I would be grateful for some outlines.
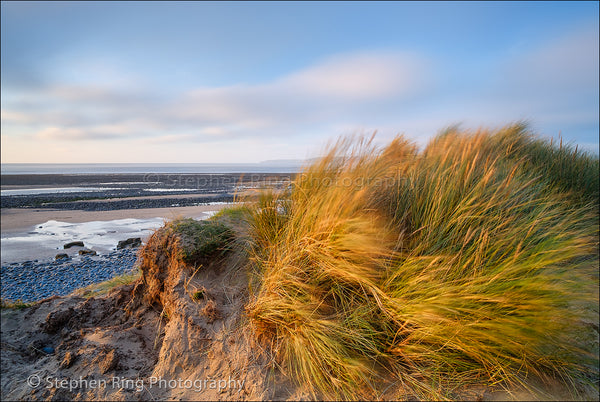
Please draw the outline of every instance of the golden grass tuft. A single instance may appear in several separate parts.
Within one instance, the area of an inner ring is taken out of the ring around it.
[[[425,398],[451,398],[453,388],[474,381],[505,385],[526,384],[527,376],[558,376],[576,390],[598,378],[598,354],[585,343],[597,336],[598,264],[597,196],[585,186],[585,202],[577,197],[577,186],[569,182],[569,175],[593,177],[586,169],[598,162],[591,156],[538,141],[523,125],[512,125],[497,131],[460,132],[450,129],[436,138],[422,152],[400,136],[383,149],[373,145],[372,138],[344,139],[331,146],[327,155],[298,175],[289,193],[264,193],[250,209],[250,257],[255,274],[251,289],[252,296],[246,310],[257,338],[268,345],[282,366],[302,383],[308,384],[314,396],[350,399],[378,396],[377,376],[392,371],[414,396]],[[545,145],[544,153],[567,155],[558,169],[554,159],[538,157]]]

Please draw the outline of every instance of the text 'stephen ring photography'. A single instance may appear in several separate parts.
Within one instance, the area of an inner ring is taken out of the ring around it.
[[[0,400],[599,400],[599,363],[600,168],[599,159],[599,2],[325,2],[1,2],[1,353]]]

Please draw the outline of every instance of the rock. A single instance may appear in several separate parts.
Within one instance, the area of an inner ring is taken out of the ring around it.
[[[60,253],[55,256],[55,260],[69,259],[70,257],[69,258],[68,254],[64,253]]]
[[[60,369],[65,369],[71,367],[75,360],[76,356],[69,351],[67,351],[61,363],[60,364]]]
[[[53,354],[55,350],[54,349],[53,347],[47,346],[42,348],[42,351],[47,354]]]
[[[97,255],[97,252],[95,250],[83,249],[81,250],[79,250],[79,255]]]
[[[64,249],[67,249],[71,247],[77,246],[81,247],[85,247],[83,242],[81,241],[74,241],[72,242],[67,243],[64,245]]]
[[[126,240],[118,241],[117,250],[128,248],[132,248],[139,247],[142,243],[141,238],[129,238]]]

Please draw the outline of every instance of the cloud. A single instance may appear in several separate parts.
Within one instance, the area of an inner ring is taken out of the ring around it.
[[[269,159],[268,150],[290,157],[302,157],[293,148],[307,147],[337,135],[360,131],[379,131],[379,138],[388,138],[401,130],[422,145],[439,129],[454,123],[463,123],[465,127],[499,125],[524,118],[536,123],[535,128],[567,132],[570,127],[585,127],[580,142],[593,142],[598,136],[598,38],[591,30],[582,29],[506,58],[491,59],[477,64],[476,78],[469,74],[473,71],[460,71],[464,61],[452,63],[440,56],[435,61],[422,55],[399,52],[359,52],[332,56],[315,64],[262,83],[192,88],[186,91],[163,93],[157,88],[123,88],[59,84],[10,93],[2,99],[2,138],[10,132],[27,133],[40,142],[95,141],[96,149],[116,143],[148,148],[148,152],[171,152],[178,161],[177,152],[194,155],[188,148],[197,148],[206,161],[232,157],[234,147],[244,160],[251,160],[254,153],[265,153],[264,158]],[[217,146],[229,147],[232,151],[218,156]]]
[[[34,136],[39,140],[65,140],[70,141],[93,140],[122,139],[131,136],[131,134],[137,132],[129,127],[122,125],[100,125],[85,129],[76,127],[69,127],[65,128],[61,127],[47,127],[37,132]]]
[[[505,85],[498,89],[495,102],[506,114],[518,115],[531,121],[534,128],[547,135],[557,135],[560,131],[568,142],[589,143],[595,142],[597,151],[599,112],[599,41],[596,27],[582,27],[577,30],[554,38],[525,54],[510,61],[503,72],[505,77]]]
[[[29,123],[33,120],[27,114],[18,111],[10,110],[6,110],[2,109],[0,113],[2,123],[9,122],[25,123]]]
[[[479,61],[472,67],[461,64],[466,73],[452,69],[427,103],[427,107],[416,110],[402,127],[412,127],[416,124],[428,126],[423,120],[426,116],[430,122],[435,122],[438,128],[453,123],[463,123],[463,127],[498,126],[521,120],[528,121],[533,129],[543,135],[557,136],[560,131],[570,141],[581,143],[597,141],[599,116],[598,109],[599,66],[598,61],[598,36],[596,27],[581,27],[574,31],[559,33],[543,42],[515,51],[513,47],[500,53],[486,63]]]
[[[599,79],[599,40],[597,27],[581,29],[558,38],[553,41],[534,50],[528,54],[523,55],[508,68],[507,74],[513,79],[515,84],[521,84],[523,92],[534,89],[545,93],[552,92],[556,93],[561,92],[563,96],[574,90],[597,90]]]
[[[40,140],[76,140],[85,139],[88,135],[80,129],[74,128],[47,127],[36,133],[35,137]]]
[[[34,137],[42,140],[106,140],[143,137],[157,143],[167,143],[182,139],[209,141],[255,136],[263,137],[276,136],[283,132],[300,134],[304,130],[338,121],[352,123],[361,110],[394,101],[408,101],[428,80],[424,58],[409,54],[389,52],[365,52],[334,56],[319,63],[261,84],[241,84],[223,87],[198,88],[166,97],[148,90],[138,91],[118,90],[108,87],[61,84],[43,87],[36,91],[25,91],[7,101],[2,120],[14,124],[31,124],[38,127]]]
[[[163,144],[184,143],[189,142],[194,140],[194,136],[190,134],[182,134],[176,135],[175,133],[171,135],[165,135],[148,139],[147,142],[153,144]]]
[[[127,102],[136,102],[139,98],[133,94],[109,89],[104,87],[77,85],[56,85],[48,88],[47,95],[56,98],[71,102],[99,103],[106,102],[112,102],[116,101],[120,103]]]
[[[599,50],[598,34],[596,29],[584,28],[553,38],[535,48],[515,54],[501,63],[497,69],[490,71],[490,77],[487,87],[483,92],[487,103],[501,103],[502,109],[513,114],[520,113],[545,121],[549,117],[554,123],[580,121],[581,115],[594,115],[597,122],[598,102],[599,70],[598,54]],[[558,119],[559,116],[570,117],[574,119]]]
[[[193,125],[236,125],[241,129],[274,129],[292,126],[303,127],[332,121],[352,119],[361,110],[390,102],[407,101],[425,88],[432,79],[427,62],[421,57],[401,53],[379,53],[371,52],[337,56],[318,64],[267,83],[258,85],[240,85],[217,88],[198,88],[187,93],[168,107],[166,113],[175,120]]]
[[[420,89],[424,82],[423,70],[427,67],[427,63],[415,55],[388,52],[390,53],[364,53],[335,56],[317,65],[283,78],[277,83],[288,91],[300,95],[329,98],[344,101],[349,100],[363,102],[368,100],[389,98],[409,95]]]
[[[158,144],[185,143],[192,143],[202,141],[202,142],[213,141],[217,141],[230,138],[230,131],[223,127],[216,126],[214,127],[205,127],[199,130],[195,130],[194,133],[180,134],[171,134],[154,137],[147,139],[147,143]]]

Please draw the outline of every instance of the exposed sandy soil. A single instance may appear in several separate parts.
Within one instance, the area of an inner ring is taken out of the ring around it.
[[[76,399],[124,400],[183,399],[187,400],[248,399],[296,399],[307,397],[281,375],[267,368],[269,364],[260,348],[253,348],[244,324],[243,305],[247,297],[247,283],[244,271],[239,269],[225,270],[223,261],[215,261],[198,270],[186,265],[163,252],[164,237],[154,235],[147,247],[146,262],[142,267],[144,276],[138,283],[118,288],[105,297],[85,299],[77,296],[48,299],[24,310],[2,309],[2,400]],[[42,383],[35,388],[27,384],[28,377],[36,386],[38,377]],[[47,346],[54,347],[54,353],[48,354],[42,351]],[[202,297],[192,297],[202,289]],[[231,267],[234,261],[230,259],[227,264]]]

